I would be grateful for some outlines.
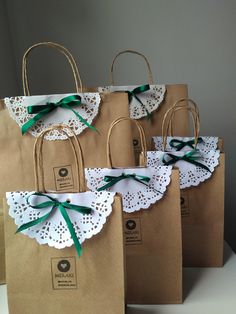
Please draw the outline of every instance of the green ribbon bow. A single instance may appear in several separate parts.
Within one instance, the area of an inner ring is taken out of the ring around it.
[[[118,182],[125,179],[132,179],[136,181],[145,185],[147,185],[146,182],[147,184],[150,180],[150,177],[144,176],[133,174],[127,174],[123,173],[119,176],[105,176],[104,179],[105,182],[109,182],[108,183],[101,187],[97,189],[97,191],[101,191],[106,189],[112,186]]]
[[[127,90],[123,92],[126,92],[128,95],[128,99],[130,104],[133,98],[135,98],[141,105],[145,110],[147,114],[147,119],[150,119],[151,117],[151,115],[141,100],[137,95],[138,94],[145,92],[149,90],[150,90],[150,85],[148,84],[134,88],[132,91]]]
[[[67,210],[68,209],[70,209],[78,212],[82,214],[90,214],[92,210],[92,209],[88,207],[71,204],[68,202],[59,202],[58,200],[51,197],[42,193],[35,192],[28,196],[26,200],[28,205],[35,209],[45,209],[49,207],[51,207],[50,211],[41,217],[31,221],[22,225],[17,229],[16,233],[20,232],[35,225],[39,224],[45,221],[50,218],[50,217],[56,209],[57,208],[59,209],[67,225],[69,231],[74,243],[78,256],[80,257],[82,253],[82,248],[77,237],[72,223],[68,215]],[[34,196],[33,195],[46,197],[49,201],[42,202],[35,205],[31,205],[29,202],[30,197]]]
[[[209,168],[205,165],[197,161],[197,159],[201,158],[201,155],[200,155],[198,150],[192,150],[182,155],[184,156],[177,156],[170,153],[166,153],[163,157],[162,162],[163,160],[164,165],[170,165],[174,164],[178,161],[183,160],[190,163],[200,167],[210,172],[211,172]],[[167,160],[169,161],[165,160],[166,155],[167,157],[168,155],[171,159]]]
[[[177,139],[172,139],[169,143],[170,146],[176,149],[176,151],[179,151],[186,146],[188,146],[194,149],[195,139],[193,139],[186,141],[181,140]],[[204,142],[202,138],[200,137],[198,137],[197,141],[197,145],[198,143],[202,143]]]
[[[62,108],[71,110],[79,119],[81,122],[94,131],[97,131],[97,129],[91,125],[77,112],[73,109],[73,107],[81,105],[81,97],[78,95],[72,95],[61,99],[61,100],[55,103],[51,102],[47,102],[46,105],[41,105],[29,106],[28,105],[27,110],[29,114],[36,114],[33,118],[26,122],[21,128],[22,134],[24,134],[39,120],[54,110],[59,107]]]

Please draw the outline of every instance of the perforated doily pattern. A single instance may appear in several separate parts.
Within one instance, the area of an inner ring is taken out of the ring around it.
[[[203,140],[203,142],[197,144],[197,149],[204,153],[206,153],[211,150],[216,150],[219,138],[218,137],[202,136],[201,137]],[[194,140],[194,137],[167,137],[166,147],[166,151],[176,151],[176,149],[174,147],[170,146],[170,142],[173,138],[174,139],[180,140],[186,142],[190,140]],[[163,138],[159,136],[155,136],[157,137],[153,137],[154,145],[155,143],[155,149],[159,151],[162,151],[163,149]],[[182,148],[181,151],[189,151],[190,147],[188,146],[186,146]]]
[[[101,231],[108,217],[112,211],[112,204],[114,200],[115,193],[104,191],[100,192],[91,192],[63,194],[45,194],[57,199],[58,201],[63,202],[69,199],[71,203],[76,205],[85,206],[92,208],[92,214],[81,214],[73,210],[66,209],[74,228],[79,241],[81,243],[95,235]],[[38,244],[48,244],[48,245],[59,249],[71,246],[74,244],[64,219],[61,214],[59,209],[56,209],[50,218],[46,221],[22,231],[26,235],[37,240]],[[9,215],[15,220],[15,224],[19,227],[23,224],[38,218],[50,211],[51,207],[43,209],[35,209],[28,205],[26,200],[28,196],[35,192],[8,192],[6,194],[9,207]],[[44,197],[32,196],[30,199],[30,204],[33,205],[49,200]]]
[[[218,150],[212,150],[205,153],[201,152],[201,158],[197,160],[199,162],[205,165],[209,168],[210,172],[203,168],[182,160],[176,162],[174,165],[179,168],[180,176],[180,188],[182,189],[193,186],[198,186],[202,182],[203,182],[211,177],[215,169],[219,165],[220,151]],[[164,165],[163,161],[163,157],[167,152],[155,151],[147,151],[148,166],[153,167]],[[178,156],[182,156],[185,152],[172,152],[171,154]]]
[[[70,95],[80,95],[82,104],[73,108],[76,112],[90,124],[92,124],[93,120],[97,116],[101,99],[99,93],[84,93],[82,94],[62,94],[58,95],[38,96],[31,96],[15,97],[5,98],[4,101],[10,115],[16,122],[20,127],[35,116],[35,114],[28,114],[27,109],[28,106],[40,105],[44,105],[48,102],[52,102],[55,103],[66,97]],[[88,127],[82,122],[79,119],[71,110],[62,108],[59,107],[51,112],[45,116],[40,120],[30,129],[29,128],[29,133],[36,137],[45,129],[55,124],[64,124],[73,129],[74,132],[78,135],[85,129]],[[50,140],[63,140],[68,138],[63,133],[58,130],[51,130],[45,137],[45,139]],[[68,130],[68,135],[72,135]]]
[[[99,188],[105,185],[104,178],[106,176],[119,176],[123,173],[128,174],[133,174],[150,177],[150,181],[145,185],[132,179],[124,179],[118,182],[111,187],[106,190],[115,192],[119,192],[122,196],[123,210],[129,213],[142,209],[146,209],[150,207],[150,205],[155,203],[160,200],[163,196],[170,182],[170,179],[172,167],[170,166],[158,167],[160,166],[152,168],[150,167],[144,168],[122,169],[96,168],[89,168],[85,169],[85,174],[87,181],[87,185],[90,190],[95,191]]]
[[[144,106],[142,106],[133,96],[133,98],[130,104],[130,117],[133,119],[139,119],[147,116],[147,113],[145,109],[146,108],[149,113],[153,112],[154,110],[158,109],[164,98],[166,89],[164,85],[150,85],[150,90],[147,91],[136,95],[138,96],[138,97],[142,102]],[[105,92],[126,91],[130,91],[139,86],[106,86],[102,87],[98,87],[98,91],[101,92]]]

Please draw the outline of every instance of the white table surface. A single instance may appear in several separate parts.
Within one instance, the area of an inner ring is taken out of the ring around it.
[[[183,288],[185,298],[184,303],[180,305],[150,305],[140,306],[136,305],[128,306],[126,314],[236,314],[236,256],[229,247],[225,244],[225,264],[223,268],[184,268],[183,278],[184,286],[184,290]],[[0,314],[8,314],[6,285],[0,285]],[[106,314],[113,314],[111,313],[103,313]],[[65,313],[57,313],[61,314]]]

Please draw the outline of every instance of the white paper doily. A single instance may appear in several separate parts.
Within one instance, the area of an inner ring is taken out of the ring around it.
[[[216,150],[219,138],[217,137],[204,136],[200,136],[202,139],[204,141],[197,144],[197,149],[204,153],[205,153],[211,150]],[[174,139],[180,140],[186,142],[190,140],[194,140],[194,137],[179,137],[176,136],[172,137],[167,137],[166,147],[166,151],[172,151],[170,152],[176,151],[176,148],[170,146],[170,142],[173,138]],[[159,136],[154,136],[153,139],[155,145],[155,149],[159,151],[163,150],[163,138]],[[188,151],[192,148],[187,145],[180,150],[182,151]]]
[[[27,110],[27,106],[44,105],[48,102],[52,102],[55,103],[68,96],[73,95],[79,95],[81,98],[81,105],[73,107],[76,112],[90,124],[92,124],[93,120],[97,116],[101,99],[99,93],[84,93],[78,94],[74,93],[72,94],[44,95],[36,96],[25,96],[5,98],[4,99],[5,104],[8,110],[10,115],[16,122],[20,127],[35,116],[35,114],[28,114]],[[88,127],[82,122],[79,119],[71,110],[62,108],[59,107],[43,117],[43,119],[38,121],[33,127],[29,129],[29,133],[36,137],[45,129],[55,124],[64,124],[73,129],[74,132],[78,135],[85,129]],[[50,140],[57,140],[68,139],[64,134],[57,130],[51,130],[45,137],[45,139]]]
[[[149,90],[139,94],[137,94],[137,96],[142,102],[144,106],[143,106],[133,97],[131,102],[130,105],[130,117],[133,119],[139,119],[147,116],[147,113],[145,109],[146,108],[149,113],[150,113],[157,109],[162,102],[164,98],[166,89],[164,85],[150,85],[150,89]],[[101,92],[105,92],[126,91],[130,91],[139,86],[106,86],[102,87],[98,87],[98,91]]]
[[[55,194],[43,193],[56,199],[61,202],[64,202],[69,199],[71,204],[89,207],[93,209],[91,214],[82,214],[70,209],[66,209],[74,228],[79,241],[81,243],[95,235],[101,231],[105,223],[107,218],[112,213],[112,204],[114,200],[115,193],[105,191],[97,192],[92,192],[79,193]],[[65,221],[61,214],[59,209],[56,209],[50,218],[46,221],[29,228],[21,232],[27,235],[31,238],[35,238],[39,244],[47,244],[52,247],[59,249],[72,246],[74,244]],[[44,215],[50,211],[51,207],[43,209],[35,209],[27,204],[26,197],[35,192],[7,192],[6,195],[9,208],[9,215],[15,220],[15,224],[19,227],[23,224],[36,219]],[[48,198],[36,196],[32,196],[29,201],[32,206],[49,200]]]
[[[110,191],[117,192],[122,195],[123,210],[129,213],[143,209],[149,208],[151,204],[155,203],[162,198],[164,193],[169,185],[172,167],[170,166],[154,166],[156,167],[121,169],[97,168],[89,168],[85,169],[85,176],[87,180],[87,185],[90,190],[95,191],[106,184],[104,180],[104,176],[120,176],[122,173],[127,174],[133,174],[150,177],[150,181],[145,185],[132,179],[124,179],[118,182],[111,187],[106,190]]]
[[[201,157],[197,161],[203,164],[208,167],[211,172],[199,166],[196,166],[188,162],[181,160],[177,162],[173,165],[179,168],[180,176],[180,188],[182,189],[193,186],[196,186],[210,178],[216,167],[219,163],[220,151],[218,150],[212,150],[205,153],[201,152]],[[167,152],[155,151],[148,151],[147,154],[148,166],[152,167],[164,165],[163,161],[163,157]],[[183,156],[185,152],[171,152],[171,154],[178,156]],[[168,160],[167,158],[164,159]]]

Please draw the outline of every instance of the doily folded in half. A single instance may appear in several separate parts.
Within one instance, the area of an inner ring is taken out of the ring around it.
[[[166,151],[172,151],[170,152],[179,151],[189,151],[189,149],[193,149],[194,147],[194,137],[179,137],[175,136],[173,137],[167,137],[166,146]],[[197,148],[200,152],[206,153],[211,150],[216,150],[219,138],[218,137],[202,136],[198,138]],[[163,151],[163,138],[160,136],[155,136],[157,137],[153,137],[153,140],[155,145],[155,149],[159,151]]]
[[[71,209],[65,209],[72,223],[77,237],[80,243],[82,243],[86,240],[99,233],[102,229],[108,217],[112,211],[112,206],[114,199],[115,193],[104,191],[99,192],[70,193],[62,194],[53,194],[45,193],[41,196],[31,195],[36,192],[7,192],[6,194],[9,207],[9,214],[14,220],[16,225],[19,227],[44,215],[50,210],[50,206],[42,209],[30,207],[32,206],[37,207],[40,203],[49,201],[48,196],[53,198],[60,202],[69,202],[74,205],[90,207],[92,209],[91,214],[83,214]],[[22,231],[26,235],[37,240],[38,244],[47,244],[52,247],[59,249],[72,246],[73,242],[65,220],[62,216],[60,210],[56,207],[50,217],[45,221]]]
[[[105,190],[119,193],[122,195],[123,211],[130,213],[142,209],[146,209],[150,207],[150,205],[155,203],[162,198],[170,182],[170,179],[172,168],[171,166],[153,166],[155,167],[140,168],[120,169],[98,168],[89,168],[85,169],[85,176],[87,181],[87,185],[90,190],[95,191],[100,188],[105,186],[109,180],[111,182],[117,182]],[[127,177],[131,174],[131,178]],[[108,181],[103,180],[107,178]]]
[[[29,106],[39,106],[46,105],[49,103],[56,103],[66,97],[73,95],[79,95],[81,98],[81,104],[72,108],[78,114],[91,125],[98,113],[101,100],[99,93],[82,93],[80,94],[70,94],[30,96],[15,97],[5,98],[4,101],[11,117],[21,127],[32,118],[36,116],[36,114],[29,114],[27,108]],[[59,107],[44,116],[27,131],[35,137],[36,137],[45,129],[55,124],[65,124],[72,129],[78,136],[88,126],[81,121],[72,110],[60,107]],[[65,135],[57,130],[53,130],[45,136],[45,139],[50,140],[57,140],[68,139]]]
[[[130,117],[133,119],[139,119],[147,116],[147,112],[151,114],[154,110],[158,109],[164,98],[166,90],[165,85],[149,85],[150,89],[146,91],[140,93],[134,94],[138,97],[137,98],[133,97],[131,97],[130,106]],[[135,89],[140,86],[106,86],[102,87],[98,87],[98,91],[101,92],[106,92],[125,91],[129,91],[131,92],[135,90]]]
[[[184,152],[181,151],[177,152],[147,151],[147,158],[148,166],[153,167],[162,166],[160,165],[165,165],[163,159],[168,162],[176,158],[169,156],[171,155],[179,157],[180,159],[171,165],[175,166],[179,168],[180,176],[180,188],[182,189],[193,186],[198,186],[202,182],[203,182],[211,177],[215,169],[219,165],[220,151],[218,150],[212,150],[205,153],[201,152],[196,152],[200,157],[195,159],[196,162],[201,164],[202,166],[195,164],[185,160],[181,159],[184,155],[189,154],[192,151]],[[190,157],[186,156],[191,160],[191,155]],[[193,155],[194,160],[195,155]]]

